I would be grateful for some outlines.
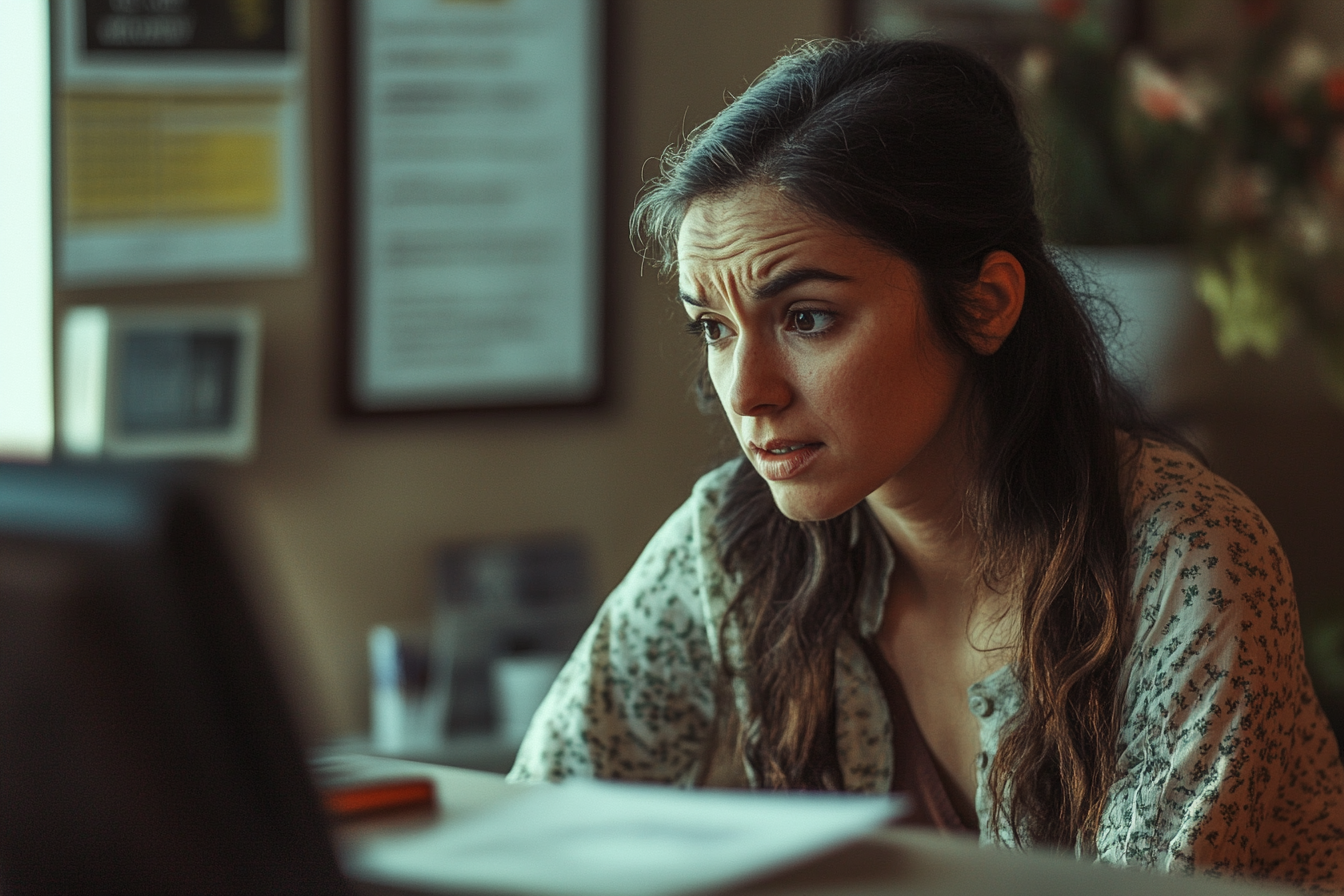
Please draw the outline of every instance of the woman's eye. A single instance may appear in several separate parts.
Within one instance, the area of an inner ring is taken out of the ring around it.
[[[828,312],[816,310],[795,310],[790,312],[789,316],[791,328],[801,334],[810,335],[815,335],[825,331],[831,327],[834,321],[834,315]]]
[[[702,318],[692,321],[688,326],[688,330],[692,333],[699,336],[708,344],[716,343],[727,335],[727,327],[720,322],[710,318]]]

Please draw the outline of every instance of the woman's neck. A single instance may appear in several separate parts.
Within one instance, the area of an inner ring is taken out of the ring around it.
[[[978,592],[978,566],[979,540],[965,513],[967,493],[975,472],[961,415],[955,415],[913,462],[868,497],[866,502],[897,553],[898,562],[895,574],[905,582],[901,592],[914,601],[937,601],[944,610],[964,622]],[[951,600],[956,606],[945,606]]]

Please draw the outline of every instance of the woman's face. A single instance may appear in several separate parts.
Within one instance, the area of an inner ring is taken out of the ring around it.
[[[750,185],[725,196],[693,201],[678,233],[678,262],[681,297],[685,310],[706,341],[708,372],[744,453],[768,483],[780,511],[797,521],[833,518],[868,497],[898,504],[920,501],[929,489],[939,489],[960,444],[959,431],[967,374],[963,357],[943,346],[928,317],[918,276],[912,265],[796,205],[772,187]]]

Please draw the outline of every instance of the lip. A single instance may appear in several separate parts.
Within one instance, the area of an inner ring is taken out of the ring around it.
[[[758,470],[764,478],[770,481],[784,481],[800,475],[818,456],[824,447],[824,443],[808,441],[804,439],[787,439],[777,438],[759,445],[749,441],[750,453]],[[785,454],[774,454],[770,451],[794,446],[801,446]]]

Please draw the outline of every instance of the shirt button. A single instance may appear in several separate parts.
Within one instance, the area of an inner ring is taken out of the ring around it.
[[[978,694],[973,696],[969,700],[969,707],[973,714],[983,718],[991,715],[994,708],[994,704],[992,699]]]
[[[982,771],[988,768],[990,761],[990,757],[988,752],[982,751],[977,756],[979,769]]]

